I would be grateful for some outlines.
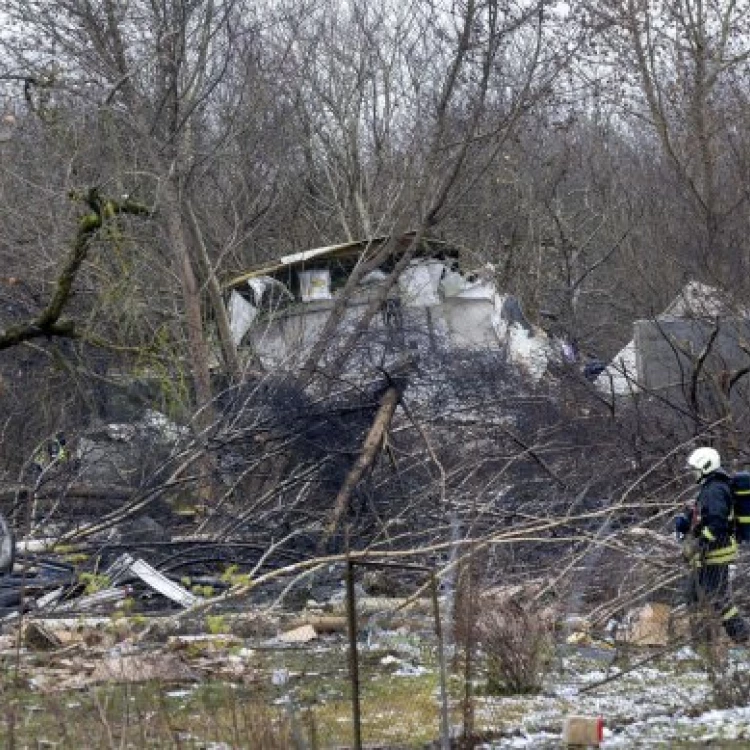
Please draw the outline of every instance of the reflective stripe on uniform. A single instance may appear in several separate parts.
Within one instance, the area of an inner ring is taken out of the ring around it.
[[[725,621],[733,618],[739,615],[739,612],[737,606],[731,606],[726,612],[722,613],[722,620]]]
[[[701,531],[701,535],[709,541],[715,541],[716,539],[715,535],[714,535],[708,527],[704,527]]]
[[[735,561],[737,554],[735,550],[730,552],[726,552],[716,556],[705,556],[705,564],[710,565],[728,564]]]
[[[705,564],[726,564],[735,560],[737,556],[737,545],[736,540],[732,539],[731,543],[727,546],[708,551],[705,556]]]

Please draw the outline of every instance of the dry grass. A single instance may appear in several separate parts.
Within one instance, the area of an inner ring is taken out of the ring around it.
[[[62,750],[166,748],[185,749],[204,748],[214,743],[238,749],[285,750],[292,746],[289,723],[284,714],[258,702],[251,694],[225,686],[196,690],[194,695],[182,697],[165,686],[153,684],[135,687],[111,686],[74,692],[38,694],[6,686],[0,699],[0,746],[7,750],[46,747]]]

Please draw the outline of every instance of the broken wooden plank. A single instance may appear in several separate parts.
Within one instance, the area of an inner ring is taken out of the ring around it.
[[[622,632],[618,634],[618,640],[638,646],[665,646],[669,643],[671,607],[664,603],[650,602],[627,613],[626,618],[626,625]]]
[[[276,638],[283,643],[306,643],[316,639],[318,635],[314,627],[308,624],[307,624],[282,633]]]

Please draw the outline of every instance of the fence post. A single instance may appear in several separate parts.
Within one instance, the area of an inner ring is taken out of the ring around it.
[[[445,655],[439,604],[437,575],[431,574],[431,587],[437,645],[437,653],[438,659],[441,703],[440,718],[440,750],[450,750],[450,739],[449,716]]]
[[[352,699],[353,737],[353,750],[362,750],[361,726],[360,691],[357,641],[357,625],[356,598],[354,580],[354,563],[347,558],[346,567],[346,580],[347,610],[349,645],[349,663]]]

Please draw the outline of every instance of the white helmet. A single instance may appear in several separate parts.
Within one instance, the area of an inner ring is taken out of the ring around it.
[[[721,461],[719,453],[714,448],[708,447],[699,447],[692,452],[687,460],[687,465],[694,473],[696,482],[699,482],[708,474],[719,469],[721,465]]]

